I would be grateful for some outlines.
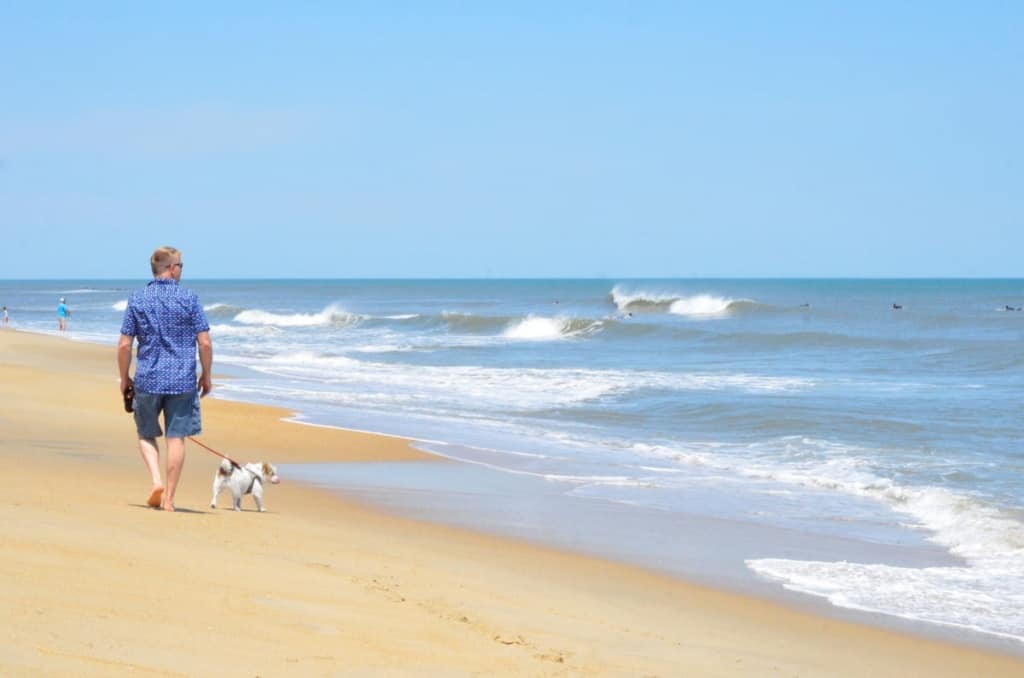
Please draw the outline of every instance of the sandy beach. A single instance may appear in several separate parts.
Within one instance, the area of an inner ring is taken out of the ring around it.
[[[485,535],[393,517],[327,492],[284,480],[266,491],[267,513],[257,513],[248,497],[240,514],[229,510],[226,493],[215,511],[208,507],[212,476],[219,459],[191,444],[174,514],[146,508],[148,479],[137,450],[133,425],[117,394],[115,349],[4,329],[0,334],[0,455],[6,472],[0,504],[4,556],[0,560],[0,611],[8,621],[0,651],[0,674],[43,676],[181,675],[186,676],[506,675],[525,676],[1020,676],[1024,671],[1023,659],[821,617],[774,603],[705,588],[636,568]],[[210,398],[204,401],[204,442],[242,461],[395,461],[426,459],[403,439],[290,423],[286,411]]]

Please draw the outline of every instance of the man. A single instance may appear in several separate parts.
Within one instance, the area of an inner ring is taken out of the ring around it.
[[[173,247],[160,247],[154,251],[150,261],[154,278],[144,289],[131,293],[125,313],[118,348],[121,395],[134,385],[134,414],[141,456],[151,475],[153,485],[147,502],[149,506],[175,511],[174,497],[185,460],[185,438],[201,432],[200,399],[212,390],[211,372],[213,354],[208,322],[197,295],[179,284],[183,267],[181,253]],[[164,434],[158,421],[162,411],[167,440],[166,487],[161,479],[157,438]],[[134,383],[129,376],[134,339],[138,340],[137,363]],[[197,345],[202,372],[197,381],[196,370]]]
[[[59,332],[64,333],[66,329],[66,319],[70,316],[70,312],[67,308],[64,297],[60,297],[59,304],[57,309]]]

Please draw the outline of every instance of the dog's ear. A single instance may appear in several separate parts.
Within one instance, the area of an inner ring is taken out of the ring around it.
[[[275,474],[273,468],[270,464],[265,462],[261,462],[261,469],[265,477],[269,477]]]

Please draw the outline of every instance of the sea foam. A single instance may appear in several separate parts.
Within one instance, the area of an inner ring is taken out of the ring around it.
[[[914,487],[872,474],[863,460],[871,457],[846,448],[842,457],[834,456],[798,468],[746,466],[746,474],[873,499],[908,518],[911,526],[930,532],[929,539],[965,561],[963,566],[912,568],[873,563],[804,561],[773,558],[747,560],[748,567],[763,576],[780,581],[786,588],[827,598],[832,604],[917,620],[974,629],[1024,641],[1024,524],[980,499],[940,487]],[[820,441],[802,441],[823,450]]]
[[[927,533],[927,539],[945,548],[964,564],[913,568],[882,563],[761,558],[744,561],[751,570],[794,591],[824,597],[836,606],[968,629],[1024,641],[1024,526],[1019,517],[990,505],[981,498],[935,486],[915,486],[877,475],[873,470],[879,451],[810,438],[790,437],[754,444],[692,443],[689,449],[636,442],[628,448],[640,458],[674,461],[678,469],[703,469],[701,475],[718,480],[735,475],[769,483],[758,490],[800,502],[804,492],[837,493],[868,502],[892,513],[892,523]],[[596,482],[573,491],[577,495],[654,506],[659,498],[643,494],[611,495],[600,488],[608,483]],[[650,475],[646,479],[655,488],[674,489],[672,474],[664,481]],[[836,513],[836,519],[854,519],[851,515]],[[590,440],[588,449],[601,446]]]
[[[505,414],[511,409],[532,410],[573,405],[643,389],[694,391],[731,390],[756,393],[797,392],[814,387],[815,382],[803,378],[755,375],[741,373],[721,374],[675,373],[658,371],[557,368],[512,368],[454,365],[445,366],[405,364],[365,360],[343,355],[331,355],[310,351],[280,352],[273,357],[261,358],[222,355],[221,360],[243,364],[254,370],[289,380],[297,380],[309,386],[311,399],[347,397],[348,391],[364,399],[378,393],[383,399],[395,398],[394,406],[421,403],[424,414],[443,409],[466,416],[468,403],[473,403],[470,409],[482,415],[493,408]],[[329,390],[338,391],[340,395],[323,393]]]

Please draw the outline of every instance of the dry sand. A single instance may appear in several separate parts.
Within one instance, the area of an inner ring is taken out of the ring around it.
[[[123,412],[117,387],[115,349],[5,330],[0,331],[0,456],[4,470],[0,501],[3,553],[0,563],[0,613],[6,621],[0,646],[0,675],[65,676],[178,675],[198,676],[499,675],[534,676],[1024,676],[1024,660],[820,617],[774,603],[695,586],[636,568],[464,531],[392,517],[326,492],[284,481],[266,491],[267,513],[256,513],[248,496],[242,513],[207,507],[216,458],[191,444],[174,514],[145,508],[149,480],[138,454],[131,417]],[[424,458],[400,439],[287,423],[284,411],[206,398],[203,441],[244,461],[402,460]]]

